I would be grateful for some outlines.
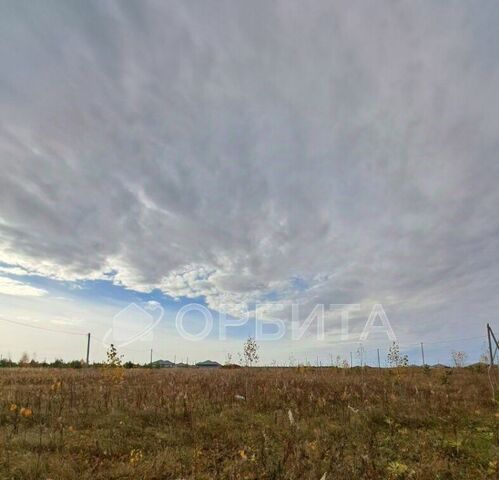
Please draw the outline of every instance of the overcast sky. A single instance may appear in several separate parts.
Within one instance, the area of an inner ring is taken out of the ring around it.
[[[372,306],[381,302],[402,344],[484,336],[486,321],[498,324],[499,298],[499,6],[497,2],[327,1],[62,1],[24,2],[0,1],[0,318],[83,333],[104,327],[128,301],[160,303],[168,312],[195,299],[217,313],[223,305],[234,318],[259,302],[299,303],[305,316],[315,304],[360,304],[359,318],[366,318]],[[0,321],[0,351],[16,356],[25,349],[42,357],[84,355],[65,337]],[[147,352],[152,344],[166,355],[206,355],[221,360],[226,352],[237,350],[240,338],[167,347],[158,336],[135,347]],[[284,361],[293,349],[294,356],[350,352],[353,346],[312,345],[305,339],[303,344],[270,346],[263,356]],[[464,344],[478,356],[482,340]],[[434,360],[448,361],[443,347],[434,351]],[[330,331],[340,328],[338,321],[328,317]],[[162,323],[165,331],[173,326],[169,314]],[[287,309],[272,312],[288,321]]]

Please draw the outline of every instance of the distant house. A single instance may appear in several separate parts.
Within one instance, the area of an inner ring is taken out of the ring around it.
[[[196,367],[203,368],[217,368],[221,367],[221,364],[215,361],[207,360],[205,361],[196,363]]]
[[[180,363],[176,363],[175,366],[176,367],[181,368],[185,368],[189,367],[189,365],[185,363],[181,362]]]
[[[176,365],[172,362],[168,360],[157,360],[152,363],[152,366],[158,368],[171,368],[175,366]]]

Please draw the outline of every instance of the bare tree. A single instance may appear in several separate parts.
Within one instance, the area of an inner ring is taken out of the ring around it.
[[[455,366],[456,367],[460,368],[464,367],[466,361],[467,355],[465,352],[461,351],[452,351],[451,354],[453,362]]]
[[[482,353],[481,353],[479,361],[480,363],[488,365],[490,362],[490,355],[489,351],[488,346],[485,342],[482,347]]]
[[[27,352],[23,352],[23,353],[19,361],[19,365],[22,366],[26,366],[29,364],[30,360],[29,356]]]
[[[401,354],[399,345],[394,341],[390,348],[387,356],[388,364],[392,367],[408,367],[408,354]]]

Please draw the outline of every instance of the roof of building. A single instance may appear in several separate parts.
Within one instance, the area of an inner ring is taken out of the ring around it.
[[[174,363],[168,360],[164,360],[160,359],[153,362],[153,365],[164,365],[173,366],[174,364]]]
[[[220,367],[221,365],[221,364],[215,361],[207,360],[204,361],[196,363],[196,366],[203,367]]]

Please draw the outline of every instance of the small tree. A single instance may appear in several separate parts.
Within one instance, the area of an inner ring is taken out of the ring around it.
[[[30,361],[29,354],[28,356],[27,352],[23,352],[19,361],[19,366],[23,367],[24,366],[28,366],[28,365]]]
[[[341,369],[349,368],[350,366],[347,360],[343,358],[339,355],[336,356],[335,367],[338,368],[343,368]]]
[[[488,351],[486,354],[485,352],[480,355],[480,358],[479,362],[482,364],[488,365],[490,362],[489,355]]]
[[[259,355],[258,353],[259,347],[256,342],[254,338],[248,337],[243,347],[243,354],[244,362],[246,366],[252,366],[257,363],[259,359]]]
[[[360,366],[363,367],[364,365],[364,354],[365,350],[362,344],[363,343],[360,343],[356,352],[356,355],[360,362]]]
[[[466,361],[467,355],[465,352],[461,351],[452,351],[451,354],[453,362],[456,368],[463,368]]]
[[[64,360],[56,358],[50,365],[51,367],[56,368],[63,368],[65,365]]]
[[[81,369],[85,363],[84,360],[73,360],[67,363],[67,365],[68,367],[76,369]]]
[[[394,341],[389,349],[387,357],[388,363],[391,367],[408,367],[408,354],[401,354],[399,345]]]
[[[116,348],[113,343],[111,344],[106,354],[107,356],[106,365],[109,367],[121,367],[122,365],[122,355],[119,355]]]
[[[120,385],[124,380],[125,373],[125,369],[122,363],[122,355],[119,355],[115,346],[111,344],[106,354],[107,355],[107,359],[104,365],[103,375],[105,380],[110,384],[115,385]]]
[[[479,362],[487,365],[490,363],[490,354],[489,350],[488,345],[484,343],[482,349],[482,353],[481,353]]]

